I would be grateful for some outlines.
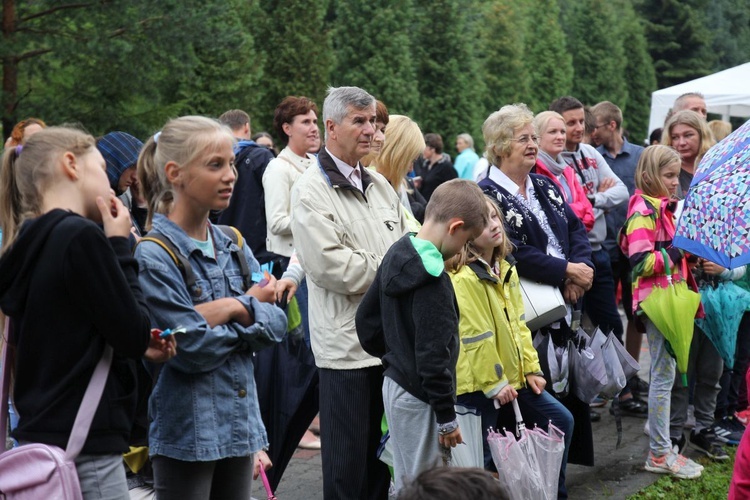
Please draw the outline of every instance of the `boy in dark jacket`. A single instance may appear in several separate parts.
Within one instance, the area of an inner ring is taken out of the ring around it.
[[[369,354],[381,358],[384,366],[383,399],[393,447],[393,462],[396,490],[401,488],[406,480],[438,464],[441,446],[449,448],[463,442],[454,411],[455,395],[455,370],[458,354],[458,310],[451,281],[444,268],[444,261],[458,253],[465,244],[481,234],[488,220],[486,200],[475,182],[457,179],[438,186],[427,206],[424,224],[418,233],[405,235],[394,244],[385,255],[375,278],[357,310],[356,327],[360,343]]]

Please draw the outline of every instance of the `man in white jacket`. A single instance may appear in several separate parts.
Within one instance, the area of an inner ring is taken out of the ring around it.
[[[381,387],[383,370],[380,361],[365,352],[359,342],[355,327],[355,314],[360,301],[375,277],[379,265],[388,248],[407,231],[407,224],[396,193],[385,178],[373,171],[362,168],[359,160],[368,153],[375,130],[375,98],[358,87],[329,88],[323,108],[325,128],[325,147],[320,151],[316,163],[306,170],[295,184],[292,191],[292,231],[297,254],[308,279],[311,344],[320,376],[320,413],[324,494],[325,499],[386,499],[389,485],[388,469],[376,458],[383,407]]]

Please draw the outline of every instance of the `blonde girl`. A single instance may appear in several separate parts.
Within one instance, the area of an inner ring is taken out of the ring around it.
[[[286,315],[273,304],[275,279],[245,289],[239,258],[245,259],[252,272],[259,272],[259,266],[246,244],[240,249],[221,231],[208,223],[211,210],[222,210],[229,205],[236,177],[231,130],[214,120],[196,115],[170,120],[161,131],[147,141],[138,160],[139,180],[148,204],[150,230],[167,238],[189,263],[197,280],[190,290],[172,257],[159,244],[149,241],[139,243],[135,254],[141,268],[141,284],[151,307],[152,323],[179,325],[187,330],[179,339],[178,354],[161,370],[149,402],[150,425],[149,438],[157,496],[161,499],[246,499],[250,497],[253,454],[267,446],[266,434],[259,413],[253,370],[253,351],[280,340],[286,331]]]
[[[138,282],[137,263],[131,256],[129,212],[111,191],[103,159],[90,135],[70,128],[52,127],[37,132],[20,145],[5,150],[0,178],[0,220],[4,237],[0,262],[0,307],[11,323],[8,342],[14,356],[13,401],[20,419],[12,435],[21,443],[43,443],[65,449],[79,408],[93,372],[108,344],[114,353],[107,382],[87,438],[76,464],[84,498],[129,498],[121,454],[127,450],[137,399],[135,364],[145,354],[151,361],[163,361],[174,355],[174,341],[151,340],[147,305]]]
[[[377,171],[384,176],[399,195],[406,214],[410,222],[410,230],[416,231],[424,220],[424,214],[427,202],[421,194],[415,189],[413,184],[406,176],[415,161],[424,150],[425,144],[422,133],[418,125],[408,117],[401,115],[391,115],[385,133],[385,142],[377,159]]]
[[[655,287],[664,287],[668,285],[667,274],[676,274],[693,286],[692,275],[685,276],[682,251],[672,246],[675,229],[674,213],[678,189],[682,155],[670,147],[661,145],[647,147],[639,161],[635,174],[636,192],[630,199],[626,223],[621,232],[620,245],[625,255],[629,258],[633,274],[633,309],[643,323],[647,334],[651,359],[648,407],[648,423],[650,435],[650,449],[645,468],[650,472],[670,474],[679,478],[694,478],[700,476],[703,467],[674,451],[670,435],[670,400],[675,374],[675,361],[667,351],[665,338],[652,321],[642,312],[640,305]],[[663,248],[668,258],[665,262]]]
[[[456,369],[458,402],[478,409],[481,413],[485,447],[484,454],[486,467],[491,467],[492,461],[486,442],[488,428],[514,427],[513,413],[506,405],[517,399],[526,424],[546,429],[550,421],[565,433],[565,451],[559,479],[558,494],[566,499],[565,472],[568,452],[573,430],[573,416],[561,403],[545,390],[546,382],[531,338],[531,334],[523,319],[524,307],[514,260],[510,252],[512,248],[503,225],[503,218],[498,206],[488,198],[489,222],[482,234],[467,245],[449,264],[456,297],[461,312],[459,324],[460,346],[459,357]],[[494,406],[496,401],[505,406],[499,410]]]

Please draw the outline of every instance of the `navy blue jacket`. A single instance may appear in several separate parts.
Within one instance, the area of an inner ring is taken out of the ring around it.
[[[517,261],[517,268],[519,276],[535,281],[561,287],[564,283],[567,262],[584,263],[593,269],[591,250],[584,225],[565,201],[557,187],[548,178],[535,174],[529,174],[539,202],[544,210],[551,227],[559,242],[566,256],[566,260],[547,255],[548,238],[535,215],[527,209],[524,203],[488,177],[478,183],[486,194],[499,203],[505,219],[505,226],[509,237],[515,247],[513,254]]]
[[[252,141],[240,141],[235,161],[238,173],[229,207],[220,214],[217,223],[236,227],[247,241],[254,256],[262,265],[278,256],[266,250],[266,215],[262,177],[269,162],[274,158],[272,152],[267,148],[258,145]]]

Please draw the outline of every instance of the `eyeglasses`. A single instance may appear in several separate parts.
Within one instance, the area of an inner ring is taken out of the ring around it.
[[[514,138],[510,140],[516,142],[517,142],[523,146],[527,146],[529,143],[533,141],[533,143],[538,145],[539,141],[539,137],[535,135],[531,136],[527,135],[525,135],[518,138]]]
[[[599,128],[604,127],[609,125],[609,123],[604,123],[606,124],[596,125],[594,126],[594,130],[598,130]]]

